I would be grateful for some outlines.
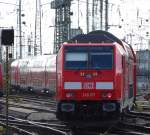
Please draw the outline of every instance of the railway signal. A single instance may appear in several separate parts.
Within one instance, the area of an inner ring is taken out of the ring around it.
[[[12,46],[12,45],[14,42],[14,29],[2,29],[1,36],[1,44],[7,46]]]
[[[9,102],[8,104],[9,96],[9,55],[8,53],[9,47],[13,45],[14,43],[14,29],[2,29],[1,34],[1,44],[5,46],[6,46],[6,74],[5,72],[6,78],[6,87],[5,85],[6,91],[6,134],[8,134],[8,112],[9,114],[8,110]]]

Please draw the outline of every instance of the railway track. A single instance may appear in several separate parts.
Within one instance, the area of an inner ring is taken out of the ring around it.
[[[104,135],[150,135],[150,114],[143,112],[144,113],[140,112],[140,113],[135,111],[131,111],[124,114],[124,119],[113,125],[109,127],[96,128],[91,130],[90,128],[82,129],[75,129],[75,131],[73,131],[73,135]]]
[[[72,135],[100,135],[98,134],[103,135],[150,135],[150,113],[145,111],[143,107],[143,111],[137,112],[139,111],[130,111],[125,113],[124,116],[123,120],[120,121],[111,127],[106,127],[106,129],[100,128],[100,130],[95,129],[91,131],[87,131],[91,129],[88,128],[84,130],[80,129],[73,131]]]
[[[56,109],[56,102],[52,99],[48,97],[45,97],[45,100],[43,96],[42,98],[40,97],[36,98],[36,97],[32,95],[30,96],[26,96],[24,97],[19,95],[19,96],[14,95],[9,97],[9,109],[8,107],[9,112],[12,116],[20,118],[29,120],[46,121],[54,120],[56,119],[55,115]],[[0,101],[2,107],[1,112],[3,115],[6,111],[5,112],[6,105],[6,100],[5,98],[1,98]]]
[[[13,117],[14,116],[9,116],[8,122],[9,126],[8,125],[9,132],[17,133],[15,134],[18,135],[46,135],[44,134],[49,135],[69,135],[70,133],[70,129],[69,129],[64,125],[62,124],[58,121],[52,121],[51,124],[47,123],[44,123],[32,121],[22,119]],[[4,126],[5,129],[6,127],[6,120],[5,115],[0,115],[0,125]]]
[[[129,117],[138,118],[144,119],[150,121],[150,113],[144,112],[131,111],[126,113],[125,112],[125,116]]]
[[[44,135],[42,134],[50,135],[48,134],[55,135],[115,135],[144,135],[150,135],[150,114],[142,112],[131,111],[126,113],[125,116],[127,118],[126,121],[121,121],[115,125],[112,126],[105,129],[99,128],[101,129],[86,129],[88,128],[82,129],[72,129],[56,119],[50,120],[46,122],[37,121],[33,121],[25,119],[22,119],[11,116],[9,116],[9,126],[10,130],[14,132],[18,135]],[[40,112],[44,112],[53,113],[55,114],[55,112],[56,111],[51,111],[51,107],[55,110],[56,104],[55,100],[51,100],[49,97],[44,99],[43,98],[43,97],[38,98],[33,96],[29,97],[30,96],[25,97],[19,96],[19,100],[17,101],[12,99],[15,99],[15,96],[11,96],[11,99],[9,102],[10,106],[15,106],[20,108],[24,108],[32,110],[33,109]],[[0,125],[4,127],[6,127],[6,120],[5,116],[0,115]],[[3,98],[3,104],[5,104],[5,98]],[[29,104],[32,106],[25,106],[25,104]],[[1,101],[2,104],[2,98],[0,101]],[[46,108],[48,109],[43,109]]]
[[[52,96],[53,97],[49,96],[39,95],[35,94],[37,95],[30,94],[32,95],[28,94],[24,94],[26,95],[20,94],[18,95],[9,95],[9,98],[15,101],[20,101],[20,100],[25,102],[25,101],[29,102],[30,101],[36,103],[40,104],[38,103],[47,104],[52,104],[56,103],[55,98]]]
[[[13,96],[9,97],[9,107],[18,107],[28,109],[32,109],[38,111],[48,112],[52,112],[55,113],[56,109],[56,101],[52,99],[53,100],[46,98],[47,99],[42,99],[38,97],[39,98],[35,97],[33,99],[32,95],[31,97],[27,96],[29,97],[17,96]],[[5,105],[6,101],[6,99],[5,98],[1,98],[0,101],[1,104]]]

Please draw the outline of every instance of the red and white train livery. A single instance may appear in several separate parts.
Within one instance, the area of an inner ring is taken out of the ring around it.
[[[19,59],[12,62],[11,67],[11,84],[13,89],[20,90],[25,90],[49,94],[50,93],[55,93],[56,83],[56,55],[44,55],[42,56],[31,57],[29,58]]]

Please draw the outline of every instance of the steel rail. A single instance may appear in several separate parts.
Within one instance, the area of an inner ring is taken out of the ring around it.
[[[22,119],[13,117],[14,116],[9,116],[10,119],[14,121],[15,120],[16,120],[15,122],[17,121],[17,123],[8,123],[11,124],[8,126],[12,126],[11,125],[12,124],[16,126],[19,126],[19,128],[17,129],[26,128],[24,129],[28,128],[26,129],[32,128],[36,132],[40,131],[41,133],[42,129],[44,133],[46,129],[48,133],[49,132],[50,132],[56,135],[68,135],[68,134],[70,130],[65,128],[64,125],[62,127],[59,125],[54,124],[54,125],[49,124],[45,126],[44,124],[46,123],[42,123],[26,120]],[[3,116],[4,118],[4,115]]]
[[[13,130],[17,132],[17,133],[21,133],[21,135],[35,135],[33,133],[29,132],[26,130],[19,128],[15,126],[8,125],[8,128]],[[2,122],[0,122],[0,125],[4,126],[5,128],[6,126],[6,124]]]

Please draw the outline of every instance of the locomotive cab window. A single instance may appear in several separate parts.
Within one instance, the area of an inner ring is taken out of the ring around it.
[[[113,63],[112,58],[112,53],[92,53],[91,52],[90,57],[91,61],[90,59],[91,65],[90,63],[91,69],[112,69],[112,61]]]
[[[65,69],[79,69],[77,70],[84,69],[92,70],[97,69],[112,69],[113,65],[113,47],[111,46],[76,46],[66,46],[64,52],[65,50]]]
[[[83,69],[87,67],[88,55],[87,53],[66,53],[65,63],[65,67],[69,69],[71,68],[72,70],[72,68],[75,69],[75,68],[79,69]]]

